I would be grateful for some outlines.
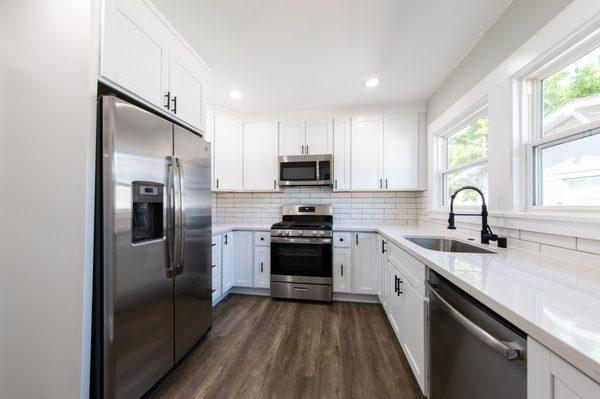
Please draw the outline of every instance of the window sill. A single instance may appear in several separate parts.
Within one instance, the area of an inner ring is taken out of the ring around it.
[[[536,210],[525,212],[489,212],[489,222],[492,227],[498,227],[510,229],[531,231],[543,233],[593,239],[597,240],[600,235],[600,212],[592,211],[559,211],[553,212]],[[448,209],[438,209],[427,209],[428,216],[433,219],[443,220],[447,220],[449,211]],[[477,224],[481,222],[477,217],[471,216],[464,217],[460,216],[456,216],[457,223],[466,223]],[[464,208],[460,209],[455,209],[455,213],[468,212],[479,212],[480,208]]]

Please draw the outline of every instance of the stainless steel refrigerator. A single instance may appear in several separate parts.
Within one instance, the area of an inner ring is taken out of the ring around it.
[[[211,326],[212,293],[211,286],[211,222],[210,145],[198,135],[154,114],[114,96],[100,96],[100,103],[97,175],[93,337],[92,396],[110,398],[138,398],[154,386],[201,338]]]

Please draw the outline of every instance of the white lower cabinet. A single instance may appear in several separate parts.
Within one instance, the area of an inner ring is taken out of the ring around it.
[[[402,295],[404,298],[404,311],[403,336],[402,347],[416,379],[422,390],[424,391],[426,375],[425,368],[425,334],[426,336],[425,323],[426,299],[414,289],[410,283],[405,283]]]
[[[233,236],[231,232],[229,232],[222,235],[222,241],[221,274],[222,278],[221,279],[222,293],[225,293],[230,290],[233,286]]]
[[[254,250],[254,287],[259,288],[270,288],[270,246],[256,246]]]
[[[221,258],[222,260],[222,255],[220,251],[213,251],[212,256],[212,263],[211,267],[212,271],[212,292],[213,300],[219,298],[222,294],[222,284],[221,286],[222,278],[222,265]]]
[[[333,248],[333,291],[343,293],[352,293],[352,271],[351,248],[342,247],[340,248]]]
[[[527,347],[528,354],[527,363],[527,397],[534,399],[593,399],[600,398],[600,385],[567,362],[533,339],[528,336]]]
[[[382,282],[380,284],[380,297],[388,318],[423,394],[427,394],[428,390],[427,382],[426,341],[427,299],[424,292],[425,266],[394,244],[386,240],[380,236],[377,241],[381,247],[380,265]]]
[[[367,294],[376,295],[378,290],[377,252],[377,235],[373,233],[361,233],[353,233],[352,259],[353,279],[353,293],[360,294]]]
[[[239,287],[253,287],[253,233],[250,231],[233,231],[233,285]]]

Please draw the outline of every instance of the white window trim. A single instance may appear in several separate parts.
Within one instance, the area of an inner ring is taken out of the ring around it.
[[[600,206],[547,206],[535,204],[538,187],[536,181],[538,171],[536,167],[536,154],[543,146],[560,141],[566,142],[580,138],[588,132],[600,128],[600,121],[594,121],[587,124],[566,129],[545,137],[542,130],[542,84],[542,80],[580,58],[600,45],[600,20],[576,32],[568,39],[522,70],[515,77],[521,84],[522,115],[521,126],[525,134],[523,135],[525,151],[525,167],[526,177],[522,189],[525,194],[524,211],[534,213],[544,213],[592,211],[600,212]]]
[[[455,118],[453,122],[445,127],[444,129],[440,129],[440,133],[435,136],[437,152],[436,157],[437,170],[436,175],[436,191],[438,194],[435,198],[437,209],[444,210],[450,209],[446,199],[445,183],[444,178],[446,174],[467,169],[484,164],[488,164],[488,159],[487,155],[476,160],[460,166],[451,168],[447,168],[448,139],[466,127],[480,119],[488,115],[487,98],[480,101],[472,107],[466,112]],[[454,208],[459,209],[478,209],[480,206],[469,206],[461,205]]]

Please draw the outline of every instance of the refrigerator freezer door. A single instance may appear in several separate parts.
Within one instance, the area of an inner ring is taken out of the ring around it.
[[[168,265],[167,230],[169,158],[173,150],[172,123],[112,96],[104,96],[102,100],[104,239],[104,397],[125,398],[140,397],[174,366],[174,341],[173,278],[168,278],[166,272]],[[157,200],[163,204],[162,209],[156,209]],[[158,219],[162,219],[162,229],[156,225]],[[155,227],[147,226],[151,221]]]
[[[176,125],[174,125],[174,154],[178,162],[178,174],[181,197],[181,243],[178,270],[175,280],[175,362],[179,361],[198,341],[210,327],[212,316],[212,306],[211,227],[210,144],[198,136]]]

